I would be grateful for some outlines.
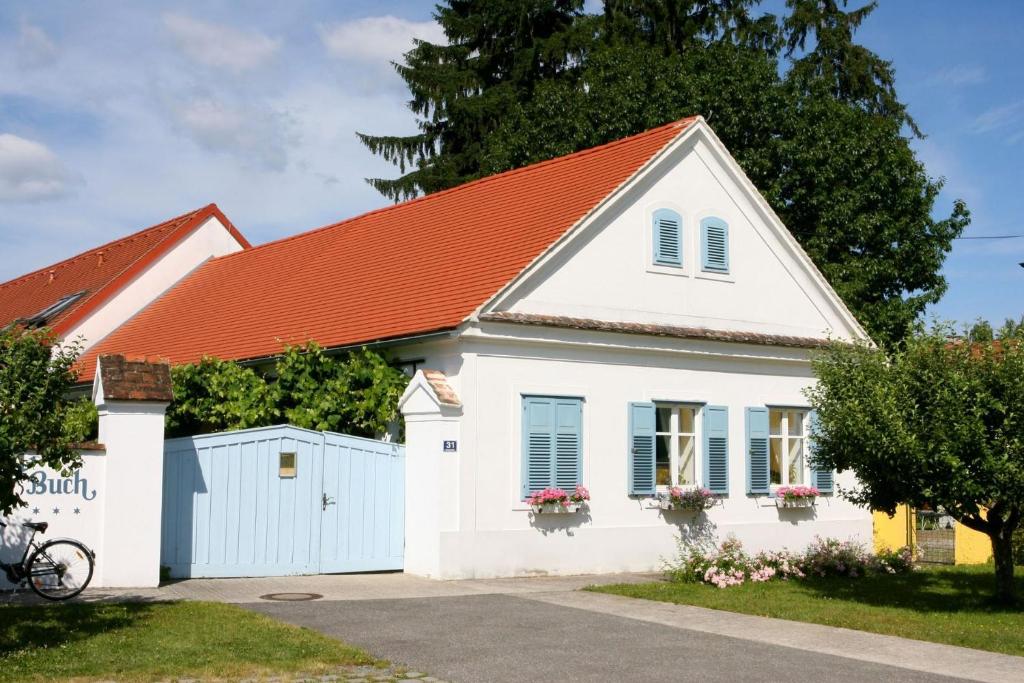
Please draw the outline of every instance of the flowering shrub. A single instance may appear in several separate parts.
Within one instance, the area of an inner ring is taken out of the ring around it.
[[[841,576],[853,578],[871,573],[897,574],[912,570],[912,554],[910,548],[882,552],[877,555],[870,554],[858,542],[816,538],[804,553],[796,553],[786,550],[760,552],[752,557],[745,552],[740,541],[730,535],[719,546],[680,542],[678,559],[667,569],[670,580],[685,582],[703,582],[722,588],[740,585],[748,581],[757,583],[774,580],[803,579],[809,577]]]
[[[667,493],[663,495],[662,500],[670,504],[673,509],[700,511],[710,508],[714,503],[714,495],[708,488],[685,489],[675,486],[668,489]]]
[[[546,488],[540,491],[534,492],[527,497],[527,503],[532,506],[539,507],[547,505],[558,505],[564,508],[568,507],[570,503],[577,504],[582,504],[590,499],[589,490],[581,485],[577,485],[572,494],[567,493],[564,489],[553,487]]]
[[[895,550],[885,549],[876,553],[869,562],[869,568],[876,573],[884,573],[893,574],[910,572],[913,568],[913,549],[909,546],[905,546]]]
[[[814,487],[804,486],[785,486],[777,489],[776,496],[786,502],[798,502],[802,501],[813,500],[821,494],[818,489]]]
[[[805,572],[810,575],[822,577],[827,576],[847,576],[854,578],[865,574],[871,557],[863,545],[852,541],[839,541],[839,539],[815,537],[805,553],[803,563]]]

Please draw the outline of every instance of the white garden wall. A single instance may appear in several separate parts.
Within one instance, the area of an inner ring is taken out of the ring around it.
[[[62,536],[76,538],[94,550],[102,546],[106,499],[109,493],[106,483],[107,456],[103,450],[85,450],[80,452],[82,459],[82,467],[68,478],[51,469],[39,467],[29,469],[37,479],[36,483],[26,485],[23,496],[28,504],[4,520],[9,525],[3,529],[0,557],[4,562],[18,561],[22,557],[30,532],[19,524],[25,521],[49,522],[50,528],[46,535],[36,535],[36,541],[44,542],[48,539]],[[100,585],[104,556],[98,557],[94,585]],[[0,573],[0,590],[12,587]]]

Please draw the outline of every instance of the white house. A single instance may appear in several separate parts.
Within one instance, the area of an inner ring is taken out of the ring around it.
[[[815,535],[871,540],[871,514],[834,495],[835,485],[852,485],[850,473],[811,472],[806,437],[810,416],[803,391],[813,383],[809,355],[828,338],[865,339],[866,334],[702,118],[673,123],[617,142],[488,178],[255,248],[208,261],[91,350],[83,364],[90,371],[98,353],[163,356],[177,364],[208,354],[255,363],[279,353],[282,345],[313,339],[334,350],[369,344],[384,348],[416,373],[401,403],[407,422],[405,571],[437,578],[654,570],[672,553],[679,533],[736,534],[749,549],[805,546]],[[590,509],[576,514],[534,515],[524,501],[529,492],[549,486],[571,488],[578,483],[590,488]],[[660,510],[655,496],[670,484],[708,486],[719,501],[701,517]],[[773,491],[792,484],[816,484],[826,492],[812,509],[777,509]]]

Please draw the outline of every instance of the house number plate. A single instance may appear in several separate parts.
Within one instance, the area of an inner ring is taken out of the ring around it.
[[[443,440],[443,452],[457,452],[457,440]]]

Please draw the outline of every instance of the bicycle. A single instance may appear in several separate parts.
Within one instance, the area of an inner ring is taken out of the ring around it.
[[[10,564],[0,561],[0,566],[10,582],[20,587],[27,583],[36,594],[45,599],[57,601],[70,599],[80,594],[88,585],[93,575],[95,559],[95,553],[79,541],[67,538],[58,538],[39,544],[34,541],[37,533],[45,534],[48,528],[48,522],[26,522],[21,525],[33,531],[20,562]],[[6,523],[0,522],[0,528],[7,527]]]

